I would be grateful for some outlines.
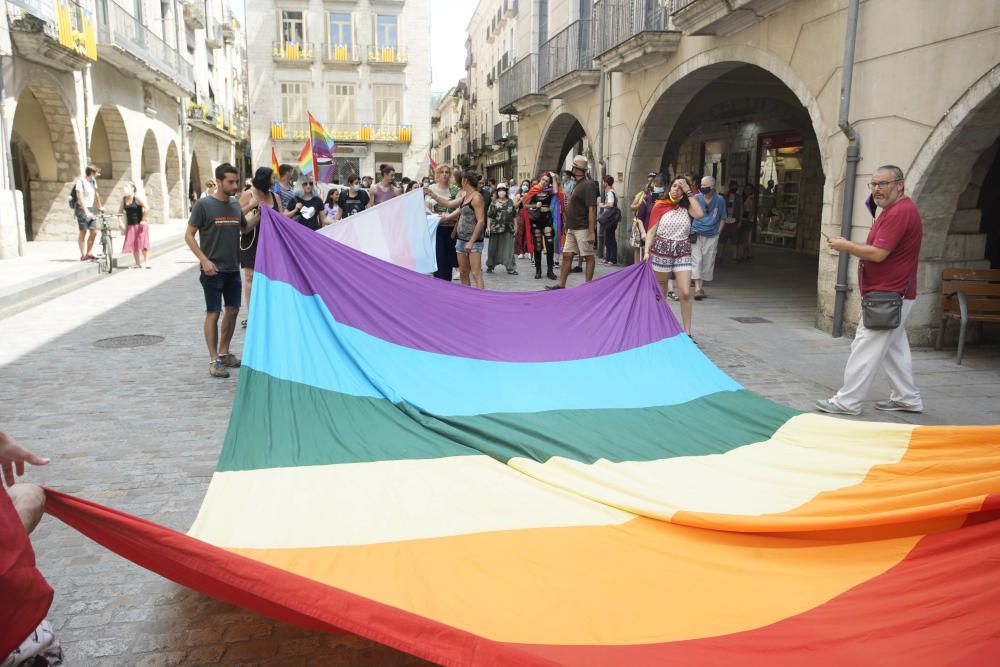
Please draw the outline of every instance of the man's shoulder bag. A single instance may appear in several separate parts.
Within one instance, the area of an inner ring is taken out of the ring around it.
[[[862,320],[865,327],[871,330],[890,330],[898,328],[901,324],[904,295],[909,287],[909,280],[902,294],[889,291],[871,291],[862,296]],[[861,279],[864,280],[864,261],[861,265]]]

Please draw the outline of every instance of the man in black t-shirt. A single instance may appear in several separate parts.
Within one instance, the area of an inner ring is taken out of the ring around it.
[[[579,155],[573,158],[572,169],[574,180],[573,189],[567,200],[565,225],[566,233],[559,284],[548,289],[565,289],[574,254],[581,256],[586,263],[585,282],[593,280],[595,265],[594,247],[596,236],[596,211],[600,192],[598,184],[588,177],[589,162],[585,156]]]
[[[214,377],[229,377],[228,369],[241,366],[240,360],[229,351],[241,300],[242,285],[240,275],[240,234],[257,224],[258,219],[248,222],[235,196],[239,189],[239,172],[233,165],[225,163],[215,169],[217,188],[212,194],[197,201],[191,213],[184,240],[201,264],[200,278],[206,303],[206,313],[203,330],[210,358],[210,374]],[[219,321],[223,302],[226,308],[219,331]]]
[[[369,196],[366,190],[361,189],[357,175],[351,175],[348,179],[348,186],[342,189],[340,194],[339,203],[342,213],[342,218],[346,218],[363,210],[367,207],[369,200]]]

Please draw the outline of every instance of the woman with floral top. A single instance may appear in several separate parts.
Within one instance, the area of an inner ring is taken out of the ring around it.
[[[487,273],[493,273],[494,267],[500,264],[504,265],[509,275],[517,275],[516,264],[514,257],[514,234],[516,226],[515,219],[516,212],[514,204],[508,196],[508,187],[504,184],[500,184],[497,188],[495,199],[490,203],[487,214],[488,227],[490,238],[487,261]]]

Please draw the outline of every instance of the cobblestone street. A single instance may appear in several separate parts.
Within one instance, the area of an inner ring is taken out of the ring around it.
[[[238,373],[226,381],[208,376],[201,330],[203,303],[195,261],[186,249],[155,258],[152,271],[124,271],[0,321],[4,344],[0,354],[0,426],[34,452],[54,459],[47,468],[30,470],[26,480],[54,487],[185,532],[192,523],[214,468],[228,421]],[[177,586],[110,553],[48,516],[32,536],[41,569],[57,592],[50,616],[66,649],[67,665],[177,665],[181,664],[390,665],[422,664],[419,660],[355,636],[317,634],[280,624]],[[706,301],[695,305],[695,337],[709,356],[740,383],[766,396],[804,410],[834,390],[851,342],[812,329],[816,281],[807,276],[791,284],[779,270],[763,276],[764,257],[756,266],[722,267]],[[963,367],[954,365],[954,351],[916,350],[914,367],[928,406],[927,414],[904,416],[918,423],[996,423],[1000,388],[1000,355],[995,346],[972,346]],[[520,261],[520,276],[486,274],[488,289],[541,289],[527,261]],[[109,349],[94,346],[99,340],[135,334],[158,336],[164,340],[148,347]],[[756,315],[770,322],[743,325],[730,317]],[[867,411],[864,419],[901,419]],[[237,328],[235,352],[242,348],[243,331]],[[737,272],[758,272],[752,281]],[[573,274],[571,288],[582,280]]]

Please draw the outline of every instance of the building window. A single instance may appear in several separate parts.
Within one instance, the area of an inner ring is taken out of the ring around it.
[[[385,125],[401,125],[402,111],[402,85],[376,84],[373,87],[376,122]]]
[[[281,30],[282,44],[294,43],[300,45],[304,44],[305,40],[304,16],[302,11],[281,10]]]
[[[351,15],[346,13],[329,13],[329,43],[332,45],[341,45],[349,47],[353,45],[353,36]]]
[[[386,48],[396,49],[398,46],[398,17],[394,15],[377,15],[375,18],[375,44],[379,50]]]
[[[330,113],[328,117],[328,122],[337,125],[346,125],[353,124],[355,120],[354,107],[355,109],[355,86],[352,84],[346,84],[330,83],[328,86],[329,103]]]
[[[280,91],[282,120],[287,123],[306,123],[308,107],[308,84],[299,82],[280,83]]]

